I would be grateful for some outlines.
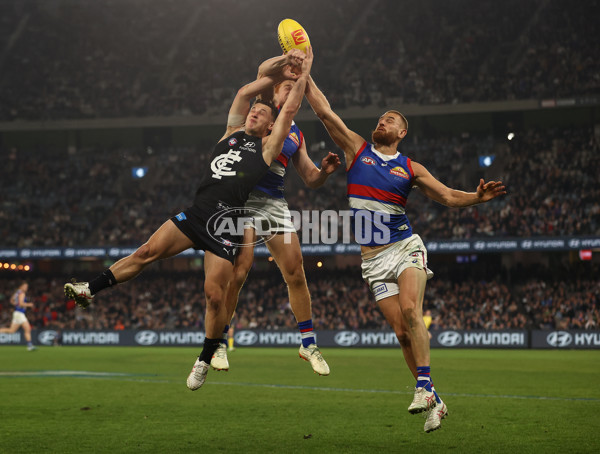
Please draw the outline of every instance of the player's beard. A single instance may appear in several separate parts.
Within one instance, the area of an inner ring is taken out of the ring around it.
[[[380,145],[388,146],[393,144],[395,139],[395,135],[393,133],[376,130],[372,131],[372,139],[373,143]]]

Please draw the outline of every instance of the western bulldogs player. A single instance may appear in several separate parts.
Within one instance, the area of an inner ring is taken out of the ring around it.
[[[204,348],[187,379],[188,388],[195,391],[204,384],[214,350],[218,347],[221,333],[227,322],[224,302],[225,292],[233,274],[233,261],[241,238],[219,233],[210,222],[219,216],[228,213],[235,226],[236,221],[234,208],[243,207],[251,190],[268,170],[270,165],[280,154],[294,117],[300,106],[313,60],[312,49],[306,55],[301,51],[290,51],[286,56],[285,64],[278,73],[260,78],[244,86],[238,91],[230,109],[226,132],[212,152],[210,164],[202,178],[192,206],[164,223],[146,242],[131,255],[120,260],[90,282],[65,283],[65,293],[83,307],[87,307],[95,294],[104,289],[134,278],[148,265],[158,260],[174,256],[191,247],[205,251],[205,281],[204,288],[206,301],[205,336]],[[250,100],[262,92],[285,79],[298,79],[285,106],[278,115],[276,107],[271,103],[257,100],[250,108]],[[245,118],[243,130],[240,126],[239,117]],[[296,74],[291,70],[296,67]]]
[[[464,207],[488,201],[506,192],[501,182],[480,180],[476,192],[465,192],[449,188],[432,176],[424,166],[407,158],[397,151],[398,145],[407,134],[408,126],[407,120],[400,112],[393,110],[385,112],[379,119],[370,143],[348,128],[338,115],[333,112],[326,98],[311,78],[307,90],[307,99],[335,142],[345,153],[347,169],[347,192],[350,206],[354,213],[355,239],[361,244],[362,258],[362,273],[387,321],[392,327],[401,345],[406,363],[417,381],[413,400],[407,410],[411,413],[428,412],[424,430],[428,432],[438,429],[447,413],[447,408],[435,391],[430,372],[429,340],[423,319],[422,308],[426,282],[433,274],[427,267],[427,252],[421,238],[413,232],[405,212],[406,201],[412,187],[416,186],[428,197],[449,207]]]
[[[27,343],[27,351],[33,351],[37,348],[33,345],[31,337],[31,326],[25,314],[27,308],[33,308],[34,304],[26,301],[26,294],[28,290],[28,282],[22,282],[11,298],[11,303],[14,307],[11,324],[9,328],[4,328],[0,329],[0,333],[14,333],[21,327],[23,328],[24,336]]]

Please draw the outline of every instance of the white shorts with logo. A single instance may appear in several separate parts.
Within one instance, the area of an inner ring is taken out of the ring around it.
[[[272,197],[267,195],[260,191],[252,191],[245,205],[245,209],[252,209],[253,221],[244,225],[252,227],[256,230],[258,236],[272,235],[277,233],[296,232],[291,217],[286,200]]]
[[[14,311],[13,313],[12,320],[12,324],[22,325],[23,324],[28,322],[28,321],[24,313],[19,311]]]
[[[397,242],[373,257],[363,261],[361,266],[362,270],[362,276],[369,286],[377,301],[390,296],[399,294],[398,278],[404,270],[411,267],[425,270],[427,274],[427,279],[433,278],[433,272],[427,268],[427,252],[423,242],[419,235],[414,234],[403,240]]]

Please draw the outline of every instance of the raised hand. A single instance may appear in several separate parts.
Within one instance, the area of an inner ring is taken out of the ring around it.
[[[332,174],[339,166],[341,162],[338,155],[334,153],[329,152],[327,156],[322,159],[321,164],[321,170],[325,172],[328,175]]]
[[[486,202],[506,193],[505,187],[501,181],[492,181],[485,183],[483,179],[480,179],[480,182],[477,188],[477,196],[481,202]]]

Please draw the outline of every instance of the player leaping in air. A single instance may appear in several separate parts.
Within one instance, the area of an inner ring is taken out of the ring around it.
[[[361,244],[362,262],[362,273],[387,321],[392,327],[401,345],[405,360],[416,380],[414,398],[408,409],[411,414],[428,412],[424,430],[430,432],[441,427],[441,421],[447,414],[447,407],[436,393],[430,373],[430,348],[428,335],[423,319],[422,308],[426,282],[433,274],[427,267],[427,252],[421,238],[413,232],[405,212],[406,201],[412,187],[416,186],[428,197],[449,207],[464,207],[486,202],[506,192],[501,182],[480,180],[475,192],[465,192],[449,188],[432,176],[423,165],[412,161],[397,151],[398,146],[409,130],[407,120],[400,112],[393,110],[387,111],[379,118],[370,143],[348,128],[339,116],[333,112],[328,101],[311,78],[308,85],[307,97],[313,109],[334,141],[345,153],[347,172],[347,192],[350,206],[355,215],[360,211],[353,224],[357,241]]]
[[[85,308],[99,291],[134,278],[148,265],[158,260],[174,256],[190,248],[205,250],[204,270],[205,274],[204,290],[206,301],[205,330],[205,340],[203,349],[187,379],[188,389],[195,390],[202,386],[206,378],[212,357],[220,342],[221,334],[228,321],[224,300],[227,288],[233,275],[233,264],[241,238],[226,231],[218,236],[218,228],[209,223],[212,216],[227,213],[232,225],[236,225],[240,214],[231,208],[243,207],[251,191],[268,170],[271,163],[278,157],[303,97],[313,59],[311,49],[306,55],[300,51],[289,52],[286,58],[286,63],[277,74],[260,78],[244,86],[238,91],[230,109],[227,130],[212,152],[209,165],[203,175],[192,206],[165,222],[149,239],[132,254],[118,261],[89,282],[65,283],[65,294]],[[285,79],[297,79],[284,107],[278,115],[277,109],[272,103],[258,100],[250,107],[250,100],[262,92]],[[245,117],[244,128],[240,127],[239,116]],[[289,67],[299,68],[295,75]]]
[[[253,222],[244,230],[244,242],[247,246],[241,247],[234,264],[234,275],[227,292],[226,303],[229,321],[233,317],[238,301],[239,294],[254,261],[253,253],[258,231],[267,239],[266,245],[280,270],[287,285],[290,305],[302,337],[302,344],[299,349],[299,356],[310,363],[315,373],[327,376],[331,371],[317,345],[313,329],[311,299],[304,271],[302,254],[298,237],[284,195],[284,180],[289,162],[293,162],[295,168],[307,186],[314,189],[324,184],[330,174],[336,170],[341,162],[336,154],[330,152],[321,160],[321,169],[317,168],[308,155],[304,136],[294,121],[283,146],[282,153],[272,163],[269,170],[252,191],[245,207],[253,212]],[[212,359],[211,366],[218,370],[229,370],[226,341],[229,324],[224,329],[222,342]],[[285,80],[274,87],[273,99],[278,109],[283,108],[295,84],[294,80]],[[280,66],[286,64],[286,55],[266,60],[259,68],[259,77],[276,72]]]

